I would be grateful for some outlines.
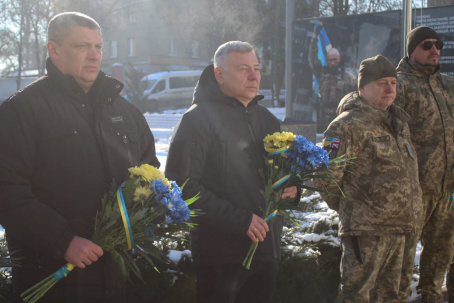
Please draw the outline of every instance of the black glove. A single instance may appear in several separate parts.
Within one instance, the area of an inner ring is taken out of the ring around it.
[[[314,34],[318,36],[323,27],[323,25],[321,25],[321,24],[317,22],[314,27]]]

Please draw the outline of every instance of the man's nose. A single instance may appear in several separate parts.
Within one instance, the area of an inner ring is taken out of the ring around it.
[[[260,73],[259,71],[252,69],[249,74],[249,80],[253,80],[258,79],[258,77]]]
[[[96,47],[91,47],[89,51],[88,55],[90,59],[99,59],[101,55],[102,54],[101,49],[100,49]]]
[[[391,83],[388,83],[386,86],[386,90],[387,92],[391,92],[396,90],[396,85]]]

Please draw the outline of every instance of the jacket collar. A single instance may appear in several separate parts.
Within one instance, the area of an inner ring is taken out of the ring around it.
[[[416,76],[431,75],[436,75],[440,74],[440,72],[441,68],[439,64],[437,67],[422,65],[416,62],[411,60],[407,55],[406,57],[402,58],[398,65],[397,70],[397,72],[413,74]]]
[[[233,97],[225,95],[221,90],[218,83],[215,78],[214,73],[214,65],[208,65],[203,71],[197,84],[195,89],[194,96],[192,104],[195,104],[206,101],[209,102],[225,102],[230,104],[233,106],[238,106],[245,107],[240,101]],[[262,95],[256,95],[253,99],[248,105],[248,107],[255,105],[265,97]]]
[[[93,95],[95,102],[104,102],[111,103],[115,101],[123,88],[123,84],[119,81],[105,74],[104,72],[100,71],[93,85],[88,94],[91,98]],[[62,73],[53,63],[50,58],[48,58],[46,64],[48,76],[54,86],[68,94],[73,95],[81,95],[85,93],[72,75]]]
[[[342,112],[354,109],[361,111],[372,118],[370,119],[386,120],[384,113],[378,109],[374,108],[367,102],[359,96],[359,92],[352,92],[344,97],[341,101],[336,112],[339,116]],[[404,124],[410,120],[410,115],[401,108],[393,103],[388,110],[392,117],[393,123],[392,127],[398,132],[403,128]]]

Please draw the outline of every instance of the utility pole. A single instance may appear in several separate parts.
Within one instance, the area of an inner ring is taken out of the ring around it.
[[[411,29],[412,9],[412,0],[403,0],[402,3],[402,10],[403,16],[402,21],[403,19],[401,38],[402,36],[401,47],[401,58],[405,56],[407,52],[406,47],[406,40],[407,34],[412,28]]]
[[[286,92],[285,95],[285,99],[286,117],[291,117],[292,115],[292,62],[292,55],[293,27],[295,0],[286,0],[286,27],[285,54],[285,88]]]

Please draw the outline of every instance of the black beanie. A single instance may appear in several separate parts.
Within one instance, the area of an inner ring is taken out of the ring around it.
[[[397,78],[397,73],[395,67],[391,61],[385,57],[381,55],[377,55],[377,56],[370,58],[365,59],[361,62],[358,75],[358,88],[376,80],[386,77],[393,77]]]
[[[436,39],[440,42],[440,38],[438,35],[434,30],[427,26],[419,26],[410,31],[407,35],[407,52],[408,56],[410,56],[417,46],[418,44],[427,39]]]

